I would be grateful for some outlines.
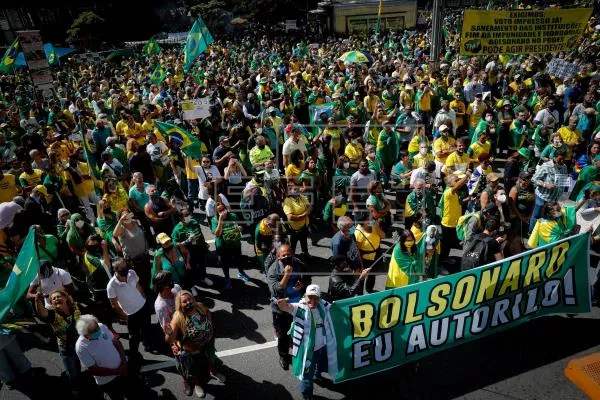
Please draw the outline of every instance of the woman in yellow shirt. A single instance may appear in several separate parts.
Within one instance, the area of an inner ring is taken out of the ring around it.
[[[290,245],[292,254],[295,254],[297,243],[300,242],[303,255],[308,255],[308,242],[307,242],[309,231],[308,227],[310,221],[309,217],[312,211],[312,206],[306,197],[300,192],[300,188],[289,181],[288,186],[288,194],[283,203],[283,210],[286,215],[288,223],[290,236]]]
[[[129,211],[129,198],[127,193],[123,187],[114,179],[108,179],[104,185],[104,194],[103,198],[114,212],[119,213],[123,210]]]
[[[360,254],[363,266],[363,268],[374,268],[377,266],[373,263],[380,257],[380,249],[381,239],[386,236],[381,230],[375,219],[371,219],[366,213],[360,220],[361,222],[356,228],[354,233],[356,244]],[[375,274],[371,273],[368,277],[366,283],[366,289],[369,293],[373,290],[375,282]]]
[[[292,182],[296,185],[301,186],[299,179],[300,176],[305,167],[302,150],[296,149],[290,155],[290,162],[287,166],[285,170],[285,175],[288,180]]]
[[[358,169],[360,160],[363,158],[364,152],[363,147],[359,140],[357,136],[358,135],[354,130],[349,132],[350,143],[346,144],[344,155],[349,159],[350,163],[350,168],[354,170]]]

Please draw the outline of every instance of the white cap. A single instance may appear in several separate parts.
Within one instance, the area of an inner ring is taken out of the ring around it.
[[[312,284],[308,286],[305,293],[306,296],[315,296],[320,297],[321,293],[320,287],[319,286],[315,284]]]
[[[449,130],[449,127],[447,125],[443,124],[441,125],[440,125],[438,130],[441,131],[445,131]]]

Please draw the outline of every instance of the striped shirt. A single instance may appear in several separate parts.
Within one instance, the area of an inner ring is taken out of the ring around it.
[[[562,192],[562,188],[557,185],[557,176],[562,174],[563,175],[567,175],[567,168],[564,164],[560,165],[555,164],[554,161],[548,161],[539,166],[534,175],[532,180],[536,186],[535,191],[535,195],[546,201],[557,201]],[[553,189],[548,189],[542,186],[549,183],[556,185]]]

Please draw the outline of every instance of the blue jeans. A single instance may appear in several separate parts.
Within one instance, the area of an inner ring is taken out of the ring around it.
[[[543,207],[546,203],[546,201],[542,199],[538,196],[536,194],[535,199],[535,204],[530,222],[529,229],[529,235],[532,232],[537,220],[540,217],[541,211]]]
[[[304,397],[313,396],[313,380],[317,377],[323,372],[327,372],[328,368],[327,350],[327,346],[325,346],[320,349],[314,352],[313,356],[313,360],[312,364],[308,367],[308,371],[304,374],[304,378],[305,379],[301,380],[300,387],[301,392]]]
[[[81,368],[79,359],[76,354],[70,355],[66,354],[61,351],[59,351],[60,356],[62,360],[65,371],[70,381],[74,381],[79,377]]]
[[[188,203],[190,210],[190,212],[193,212],[196,202],[197,204],[199,189],[199,184],[198,179],[187,179],[187,191]]]

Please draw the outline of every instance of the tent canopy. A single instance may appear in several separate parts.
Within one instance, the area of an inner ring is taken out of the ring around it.
[[[50,53],[51,53],[53,48],[59,58],[65,55],[67,55],[77,50],[72,48],[53,47],[51,43],[47,43],[43,46],[47,58],[49,58]],[[19,52],[16,59],[15,63],[16,67],[21,68],[25,68],[27,65],[24,54],[23,52]]]

